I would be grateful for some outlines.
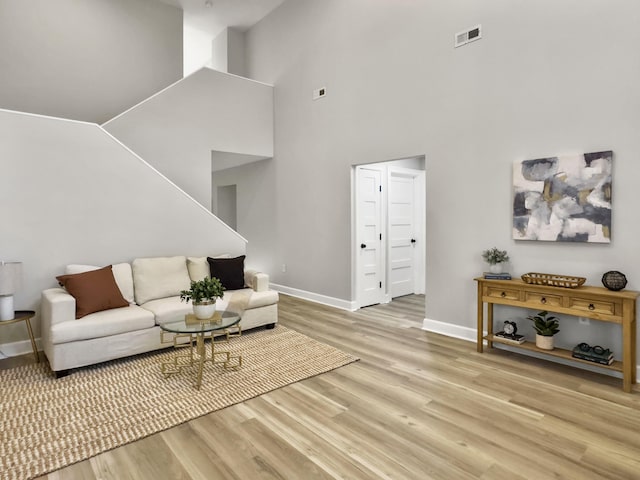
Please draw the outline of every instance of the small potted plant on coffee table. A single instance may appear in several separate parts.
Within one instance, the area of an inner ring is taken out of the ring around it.
[[[536,333],[536,346],[541,349],[546,350],[554,350],[554,340],[553,336],[559,332],[559,320],[554,316],[548,316],[548,311],[542,311],[534,315],[529,316],[526,318],[534,322],[533,326]]]
[[[218,278],[214,277],[205,277],[204,279],[196,281],[192,281],[189,290],[182,290],[180,293],[181,300],[187,302],[192,301],[195,316],[199,319],[207,319],[212,317],[215,312],[215,307],[216,299],[222,297],[224,293],[224,287]]]

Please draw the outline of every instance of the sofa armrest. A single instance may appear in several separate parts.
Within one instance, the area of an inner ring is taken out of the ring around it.
[[[269,287],[269,275],[255,270],[248,269],[244,271],[245,284],[256,292],[268,291]]]
[[[76,303],[75,298],[62,288],[53,288],[42,291],[41,314],[42,329],[48,331],[53,325],[67,321],[75,320]]]

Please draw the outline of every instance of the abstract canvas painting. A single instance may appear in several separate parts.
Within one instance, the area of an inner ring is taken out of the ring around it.
[[[612,151],[560,156],[515,162],[513,172],[513,238],[517,240],[530,240],[564,242],[583,242],[606,243],[611,242]]]

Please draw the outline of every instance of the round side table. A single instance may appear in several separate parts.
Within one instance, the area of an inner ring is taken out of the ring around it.
[[[21,321],[25,321],[30,339],[34,356],[37,362],[39,362],[39,357],[30,321],[35,315],[35,311],[27,310],[18,310],[20,311],[15,311],[13,319],[0,321],[0,326],[16,323]]]

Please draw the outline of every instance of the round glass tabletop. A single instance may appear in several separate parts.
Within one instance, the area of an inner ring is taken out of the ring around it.
[[[216,311],[212,318],[202,320],[198,319],[192,314],[187,314],[183,320],[167,323],[160,326],[162,330],[175,333],[204,333],[227,328],[236,325],[241,319],[240,315],[231,311]]]

